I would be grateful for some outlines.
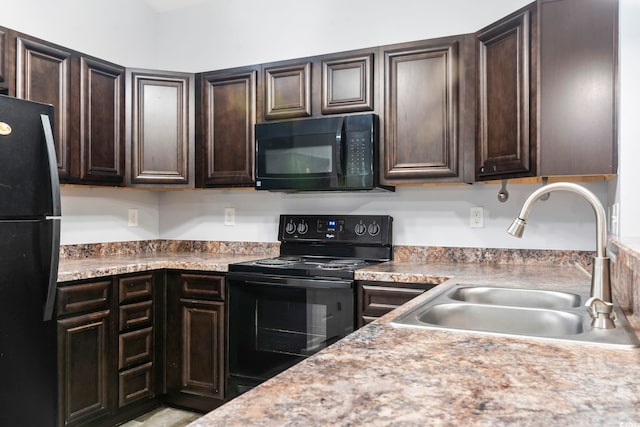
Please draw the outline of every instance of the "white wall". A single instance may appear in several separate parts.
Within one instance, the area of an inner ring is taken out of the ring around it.
[[[620,97],[619,132],[620,141],[619,148],[619,174],[616,198],[620,203],[620,235],[627,236],[640,236],[640,192],[638,188],[640,181],[640,168],[638,164],[640,157],[640,28],[640,0],[620,0]]]
[[[0,25],[85,53],[126,66],[135,67],[154,67],[158,45],[156,41],[156,18],[152,11],[142,0],[110,0],[106,1],[68,0],[3,0],[1,4]]]
[[[526,4],[531,0],[342,0],[303,1],[299,0],[250,0],[216,1],[200,1],[192,7],[158,14],[159,27],[167,30],[158,33],[158,41],[171,55],[160,55],[159,60],[162,68],[181,69],[188,65],[187,70],[204,71],[274,61],[409,41],[474,32]],[[176,26],[176,22],[189,24]]]
[[[108,241],[120,241],[158,239],[160,233],[159,226],[159,198],[158,193],[149,191],[128,189],[64,187],[61,192],[62,200],[61,244],[88,243],[94,243]],[[128,209],[138,209],[139,227],[128,227]]]
[[[83,0],[21,0],[4,4],[0,24],[127,66],[188,71],[203,71],[474,31],[528,3],[524,0],[452,0],[445,2],[438,0],[324,0],[320,2],[293,0],[236,0],[229,3],[211,0],[189,1],[191,6],[162,13],[153,13],[144,0],[87,1]],[[68,188],[63,190],[63,243],[132,240],[154,238],[274,241],[277,215],[290,212],[387,213],[395,216],[395,244],[494,247],[522,247],[564,249],[593,249],[594,220],[590,207],[573,195],[558,194],[533,209],[525,237],[520,240],[507,236],[504,230],[534,185],[510,185],[510,202],[501,205],[496,198],[498,185],[477,184],[472,186],[421,187],[401,188],[395,193],[377,194],[288,195],[240,190],[213,190],[159,193],[137,190]],[[587,184],[604,203],[608,197],[620,200],[624,225],[640,207],[633,191],[638,172],[621,163],[624,174],[607,194],[607,183]],[[639,109],[636,96],[627,98],[623,105],[621,153],[639,159],[636,124]],[[621,53],[638,50],[638,38],[632,25],[640,20],[640,12],[635,0],[621,0],[622,41]],[[484,206],[486,228],[474,231],[468,227],[468,211],[470,206]],[[222,213],[225,206],[236,207],[237,226],[222,226]],[[140,227],[131,228],[126,225],[128,207],[140,209]],[[623,63],[622,94],[631,85],[633,77],[623,78],[630,63]]]
[[[553,193],[547,202],[538,202],[532,210],[524,236],[521,240],[508,235],[506,229],[517,215],[524,200],[538,185],[508,185],[510,197],[506,204],[496,200],[500,185],[476,184],[472,186],[399,187],[395,193],[318,193],[288,194],[241,190],[230,191],[208,190],[193,192],[167,192],[160,195],[160,237],[170,239],[274,241],[277,234],[278,216],[283,213],[356,214],[386,214],[394,216],[394,244],[416,245],[515,248],[595,250],[595,224],[593,211],[584,199],[570,193]],[[485,228],[472,230],[469,226],[469,209],[474,206],[483,206]],[[607,195],[606,182],[584,184],[605,203]],[[224,226],[224,207],[235,207],[236,226]]]

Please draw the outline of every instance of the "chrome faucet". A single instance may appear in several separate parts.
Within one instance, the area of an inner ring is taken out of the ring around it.
[[[594,259],[591,277],[591,290],[590,297],[585,304],[592,318],[592,327],[606,329],[616,328],[613,319],[613,308],[610,279],[610,261],[606,254],[607,235],[605,210],[601,203],[592,192],[581,186],[573,183],[560,182],[546,185],[533,192],[524,203],[519,215],[508,228],[507,232],[516,237],[522,237],[526,221],[534,203],[543,196],[555,191],[569,191],[582,196],[591,204],[596,216],[596,255]]]

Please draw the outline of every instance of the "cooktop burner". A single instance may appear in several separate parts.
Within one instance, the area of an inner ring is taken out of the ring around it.
[[[282,256],[284,257],[269,258],[233,264],[230,265],[229,271],[236,272],[245,272],[280,275],[287,276],[323,276],[350,277],[356,269],[361,268],[378,263],[379,261],[369,261],[357,258],[336,258],[305,256]]]
[[[295,263],[301,261],[301,258],[297,257],[280,257],[278,258],[273,258],[263,259],[255,261],[254,260],[255,264],[269,266],[274,266],[274,267],[294,264]]]

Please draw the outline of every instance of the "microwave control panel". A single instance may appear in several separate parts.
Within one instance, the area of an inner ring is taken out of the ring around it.
[[[346,133],[347,140],[346,144],[347,148],[346,174],[351,175],[369,174],[372,172],[373,162],[373,154],[371,137],[371,133],[366,131],[355,131]]]

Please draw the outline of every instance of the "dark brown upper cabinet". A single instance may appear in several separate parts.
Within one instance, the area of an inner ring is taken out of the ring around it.
[[[380,51],[381,69],[384,70],[383,96],[383,118],[380,123],[382,175],[381,182],[391,185],[436,182],[472,182],[472,165],[466,165],[473,158],[474,110],[475,93],[473,89],[474,70],[473,35],[464,35],[382,47]]]
[[[476,180],[516,178],[535,176],[574,176],[615,174],[617,169],[616,105],[617,101],[617,28],[618,0],[540,0],[477,32],[479,57],[478,135],[476,149]]]
[[[484,29],[477,34],[478,46],[478,107],[476,169],[478,179],[508,175],[512,177],[535,174],[535,144],[531,144],[532,138],[531,131],[535,129],[535,116],[531,116],[531,83],[535,77],[531,64],[531,46],[532,34],[531,29],[535,27],[536,11],[535,5],[519,11]]]
[[[538,5],[540,32],[539,58],[540,63],[539,100],[539,175],[596,175],[617,173],[617,76],[618,0],[565,0],[557,1],[541,0]]]
[[[374,107],[374,53],[353,56],[335,55],[331,57],[325,57],[321,62],[322,70],[321,89],[322,99],[321,110],[322,114],[328,114],[363,111],[371,111]]]
[[[80,167],[80,180],[84,182],[122,184],[124,180],[124,138],[125,134],[124,111],[125,68],[102,61],[83,56],[79,60],[80,74],[79,94],[80,106],[79,120],[80,124],[79,147]]]
[[[256,122],[257,90],[259,66],[197,74],[196,78],[196,150],[197,154],[196,187],[241,186],[252,186],[254,182],[254,126]]]
[[[311,62],[302,62],[283,65],[267,65],[263,67],[264,91],[265,89],[264,102],[264,118],[269,120],[311,116],[312,112],[311,103]]]
[[[194,75],[185,73],[127,69],[127,90],[131,95],[126,97],[128,114],[131,118],[130,129],[127,133],[130,164],[130,171],[127,175],[127,185],[136,186],[160,186],[164,185],[190,187],[194,187]]]
[[[70,131],[71,94],[70,93],[72,52],[50,44],[24,37],[18,36],[16,40],[16,97],[50,104],[54,106],[55,115],[54,120],[55,142],[59,176],[63,182],[71,176],[70,167],[71,162]]]
[[[16,47],[15,95],[20,98],[52,104],[54,108],[54,122],[56,153],[60,180],[64,183],[77,183],[121,185],[124,179],[124,68],[111,63],[87,56],[71,50],[17,33],[11,38]]]

